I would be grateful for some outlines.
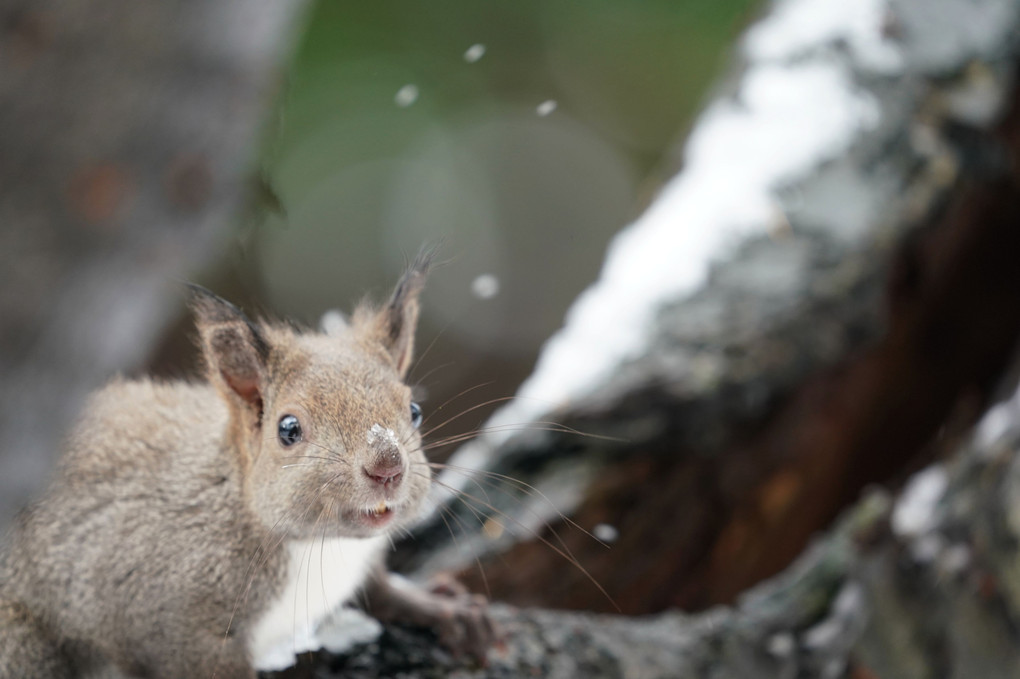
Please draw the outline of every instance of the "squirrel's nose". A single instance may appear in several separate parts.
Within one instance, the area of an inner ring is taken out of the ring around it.
[[[371,465],[363,468],[365,475],[370,479],[376,483],[385,486],[396,486],[401,482],[404,472],[402,461],[388,456],[386,459],[378,459]]]
[[[403,469],[401,465],[394,467],[382,467],[364,468],[365,475],[376,483],[385,486],[395,486],[401,482],[403,474]]]

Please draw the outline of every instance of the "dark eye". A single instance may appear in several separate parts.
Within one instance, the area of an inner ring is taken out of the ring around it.
[[[279,420],[278,431],[278,436],[282,445],[286,446],[290,446],[301,440],[302,436],[302,432],[300,424],[297,418],[292,415],[285,415]]]
[[[412,402],[410,405],[411,423],[414,428],[418,428],[422,424],[423,418],[422,410],[419,404]]]

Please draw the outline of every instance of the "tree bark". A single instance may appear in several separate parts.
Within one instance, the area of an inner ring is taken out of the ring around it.
[[[407,679],[447,676],[470,678],[548,677],[750,679],[784,679],[793,677],[930,679],[1013,678],[1020,676],[1020,648],[1015,642],[1015,620],[1020,611],[1020,572],[1016,567],[1020,532],[1020,390],[988,414],[950,462],[936,465],[915,476],[895,503],[888,492],[875,488],[843,516],[829,534],[815,542],[785,573],[743,594],[735,607],[719,607],[692,617],[675,612],[635,617],[493,607],[492,613],[505,632],[505,646],[492,653],[484,669],[449,657],[427,631],[389,626],[379,638],[336,656],[322,651],[287,676],[317,670],[317,677],[401,676]]]
[[[617,359],[611,370],[572,392],[523,388],[522,398],[491,420],[497,432],[483,435],[451,459],[458,466],[441,476],[444,508],[403,547],[396,563],[413,573],[459,568],[472,587],[516,604],[651,614],[672,607],[694,610],[733,600],[739,592],[784,568],[868,484],[896,482],[944,450],[982,412],[1020,333],[1020,269],[1011,261],[1020,244],[1019,105],[1015,88],[1017,2],[890,1],[872,7],[872,34],[825,25],[808,41],[790,28],[809,3],[781,2],[743,40],[745,64],[692,133],[685,169],[664,189],[659,202],[611,250],[602,281],[571,311],[565,330],[547,346],[546,354],[588,357],[582,325],[587,310],[599,308],[610,319],[629,312],[611,307],[613,275],[630,249],[648,257],[653,248],[632,247],[646,221],[658,220],[659,249],[676,247],[671,232],[722,229],[708,210],[690,210],[700,193],[683,190],[715,160],[699,129],[714,126],[719,112],[763,116],[743,144],[756,149],[758,129],[765,138],[785,133],[770,126],[780,114],[790,116],[819,96],[815,82],[795,75],[831,67],[845,76],[846,102],[866,104],[848,138],[767,185],[775,210],[770,223],[739,232],[707,258],[708,273],[693,285],[673,290],[645,328],[641,353]],[[781,89],[778,111],[756,102],[756,89],[764,73]],[[566,521],[616,537],[610,550]],[[540,360],[534,383],[549,386],[554,360]],[[701,222],[670,222],[688,214],[709,215]],[[711,137],[720,155],[728,151],[725,136]],[[742,201],[738,171],[733,194],[722,200]],[[564,552],[585,568],[570,567]]]
[[[4,0],[0,5],[0,259],[0,525],[0,533],[13,512],[38,491],[56,459],[60,438],[84,396],[115,372],[134,368],[145,358],[159,330],[179,304],[178,283],[223,248],[227,229],[246,191],[259,128],[279,76],[280,58],[301,0],[178,0],[154,3],[125,0]]]
[[[818,40],[768,41],[782,32],[754,27],[745,43],[746,64],[716,106],[742,106],[759,67],[807,68],[816,59],[848,70],[850,87],[878,104],[878,123],[855,127],[851,139],[797,175],[769,186],[781,211],[773,224],[710,252],[710,274],[673,289],[645,327],[643,352],[617,355],[594,378],[559,387],[549,378],[576,379],[562,364],[605,365],[582,340],[613,331],[587,317],[593,308],[616,320],[611,287],[628,252],[649,255],[630,240],[611,251],[602,281],[579,302],[560,337],[550,343],[520,401],[493,418],[490,432],[454,456],[438,487],[452,498],[398,551],[398,564],[421,577],[451,567],[498,599],[531,605],[609,610],[614,602],[631,617],[496,606],[492,612],[507,632],[506,643],[483,669],[446,657],[427,633],[396,627],[337,656],[324,652],[306,664],[321,676],[492,677],[907,677],[1020,677],[1014,622],[1020,612],[1016,481],[1020,462],[1020,393],[988,412],[972,435],[967,433],[994,396],[1018,344],[1020,279],[1014,262],[1020,221],[1019,140],[1020,96],[1014,84],[1018,3],[899,0],[870,4],[881,23],[871,35],[825,27]],[[666,186],[652,220],[685,213],[683,187]],[[819,5],[794,1],[774,4],[767,23]],[[928,461],[953,456],[910,479],[901,495],[869,484],[879,480],[894,488]],[[868,50],[874,40],[892,43],[899,60]],[[693,153],[680,176],[697,175],[705,156]],[[706,607],[729,602],[693,616],[663,609]],[[609,550],[569,522],[612,540]],[[842,511],[842,518],[804,552],[804,547]]]

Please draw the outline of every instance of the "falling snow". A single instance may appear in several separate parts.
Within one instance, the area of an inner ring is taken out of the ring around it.
[[[399,89],[394,98],[396,105],[403,108],[409,107],[416,102],[419,96],[419,90],[417,86],[412,84],[408,84]]]
[[[750,61],[734,97],[718,99],[704,111],[686,143],[684,170],[661,189],[655,202],[610,244],[599,280],[579,297],[567,314],[565,326],[545,344],[534,371],[518,392],[519,399],[496,413],[488,425],[527,422],[584,395],[622,363],[645,351],[649,328],[664,303],[692,293],[705,283],[711,264],[738,241],[768,232],[775,220],[776,190],[842,153],[880,123],[880,107],[872,95],[857,85],[850,67],[826,54],[824,38],[851,32],[860,49],[879,49],[871,61],[892,68],[892,60],[884,61],[888,47],[871,15],[840,11],[815,51],[801,39],[794,59],[773,47],[800,25],[794,21],[819,21],[809,0],[788,0],[789,9],[760,23],[744,48]],[[511,434],[502,429],[458,450],[456,464],[471,467],[484,465],[489,451]],[[547,116],[557,108],[551,99],[537,106],[537,115]],[[804,8],[805,14],[789,14],[797,7]]]
[[[500,281],[495,275],[489,274],[482,274],[475,278],[471,285],[471,291],[478,299],[490,299],[496,296],[500,290]]]
[[[948,479],[944,466],[934,465],[913,476],[907,485],[893,512],[891,523],[896,534],[906,537],[915,537],[923,535],[934,528],[936,521],[936,508],[948,485]]]
[[[485,45],[481,44],[474,44],[466,50],[463,56],[464,60],[468,63],[474,63],[480,60],[484,55],[486,51]]]
[[[539,116],[544,117],[549,115],[555,111],[558,105],[556,101],[550,99],[543,102],[536,107],[536,112]]]
[[[613,543],[619,538],[619,531],[612,525],[601,523],[593,527],[592,532],[595,538],[605,543]]]
[[[348,327],[348,323],[345,314],[339,310],[333,309],[325,311],[320,320],[320,328],[323,333],[334,336],[342,334]]]

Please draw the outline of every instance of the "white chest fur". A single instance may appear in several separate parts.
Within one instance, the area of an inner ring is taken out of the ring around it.
[[[316,649],[315,630],[322,620],[351,598],[364,581],[386,544],[385,536],[364,539],[342,538],[291,542],[288,546],[289,562],[286,584],[280,594],[254,623],[249,641],[249,649],[258,669],[278,669],[289,664],[294,654]]]

